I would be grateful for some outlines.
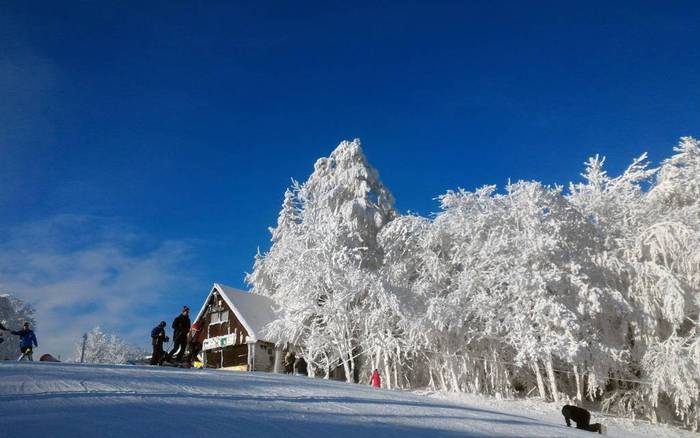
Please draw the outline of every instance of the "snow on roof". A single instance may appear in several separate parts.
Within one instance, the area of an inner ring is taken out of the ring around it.
[[[264,327],[277,318],[273,310],[275,306],[274,302],[270,299],[264,296],[251,293],[227,286],[215,283],[212,288],[195,320],[198,320],[203,314],[207,303],[210,297],[214,292],[218,292],[235,314],[238,319],[248,332],[250,340],[264,340]]]

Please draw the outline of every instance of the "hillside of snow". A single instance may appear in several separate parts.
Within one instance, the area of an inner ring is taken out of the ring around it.
[[[0,417],[0,437],[81,437],[90,436],[113,437],[292,437],[347,438],[370,437],[587,437],[595,434],[565,427],[558,405],[529,401],[505,401],[461,394],[442,395],[392,391],[298,376],[137,366],[115,366],[45,363],[0,362],[0,403],[3,413]],[[608,427],[608,437],[690,437],[696,434],[672,428],[628,420],[603,418]],[[595,412],[592,421],[600,421],[601,417]]]

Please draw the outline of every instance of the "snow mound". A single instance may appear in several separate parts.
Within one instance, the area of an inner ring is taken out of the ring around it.
[[[454,396],[378,390],[363,386],[303,377],[262,373],[241,373],[221,371],[127,366],[0,362],[0,402],[6,415],[0,416],[0,436],[75,437],[95,436],[116,437],[192,436],[277,437],[285,436],[335,438],[380,437],[586,437],[591,433],[566,428],[556,406],[542,403],[493,400],[475,396]],[[628,421],[617,421],[609,424],[608,435],[620,437],[677,436],[696,436],[690,432]]]

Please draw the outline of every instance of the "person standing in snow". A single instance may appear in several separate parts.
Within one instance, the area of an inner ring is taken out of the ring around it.
[[[187,357],[187,361],[191,365],[193,365],[201,351],[202,351],[202,347],[204,331],[200,330],[200,326],[199,322],[195,322],[191,327],[189,335],[188,346],[189,353]]]
[[[152,365],[161,365],[162,363],[164,353],[163,348],[163,344],[169,340],[165,332],[166,322],[162,320],[151,332],[152,344],[153,350],[150,363]]]
[[[7,331],[7,330],[4,325],[3,325],[5,321],[0,321],[0,332],[3,331]],[[1,345],[4,341],[4,338],[1,332],[0,335],[0,343]]]
[[[578,407],[570,405],[565,405],[562,409],[562,414],[564,415],[567,427],[571,427],[570,422],[573,420],[576,424],[576,428],[593,432],[597,432],[601,435],[604,431],[605,427],[599,423],[590,424],[590,413],[588,410]]]
[[[37,339],[34,333],[30,328],[30,322],[25,322],[22,330],[16,331],[11,331],[12,334],[20,337],[20,348],[21,354],[17,361],[21,361],[25,359],[33,362],[32,352],[33,354],[33,347],[38,347]]]
[[[379,373],[377,369],[374,369],[370,382],[371,386],[375,388],[380,388],[381,386],[381,379]]]
[[[295,353],[291,351],[288,351],[285,355],[284,359],[283,364],[285,371],[286,374],[293,374],[294,370],[294,364],[296,360]]]
[[[178,352],[176,359],[178,362],[182,361],[187,345],[187,336],[189,332],[191,323],[189,317],[189,313],[190,309],[186,306],[184,306],[181,314],[175,318],[172,324],[173,332],[173,340],[174,346],[168,354],[166,360],[171,361],[175,352]]]

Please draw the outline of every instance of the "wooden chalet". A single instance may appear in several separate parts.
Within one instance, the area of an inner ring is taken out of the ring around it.
[[[204,366],[218,368],[246,371],[282,372],[283,353],[281,348],[276,348],[274,342],[270,342],[265,339],[263,330],[266,324],[274,320],[273,301],[266,297],[253,294],[215,283],[195,319],[204,330],[203,353]]]

